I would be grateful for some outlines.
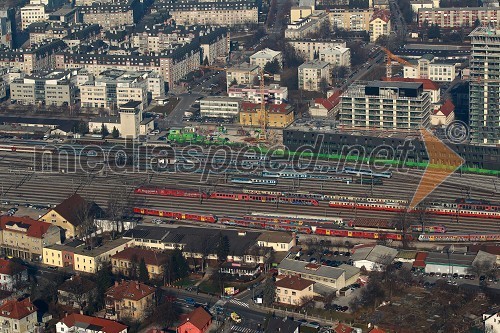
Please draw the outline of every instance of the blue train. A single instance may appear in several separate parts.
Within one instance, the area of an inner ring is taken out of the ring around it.
[[[234,177],[230,179],[232,183],[249,184],[264,185],[268,185],[273,186],[277,185],[278,181],[275,179],[252,178],[242,177]]]

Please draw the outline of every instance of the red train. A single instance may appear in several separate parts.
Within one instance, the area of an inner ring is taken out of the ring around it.
[[[157,188],[139,187],[134,190],[135,194],[157,195],[166,196],[185,197],[211,199],[218,199],[240,201],[248,201],[269,202],[274,203],[278,202],[284,204],[289,204],[311,206],[317,206],[320,204],[317,200],[309,198],[284,197],[275,195],[263,194],[238,193],[236,192],[213,192],[209,193],[200,191],[193,190],[166,188]]]
[[[177,212],[178,211],[168,211],[153,209],[134,207],[133,212],[137,214],[146,215],[156,216],[179,220],[188,220],[204,222],[213,223],[217,223],[217,216],[210,214]]]

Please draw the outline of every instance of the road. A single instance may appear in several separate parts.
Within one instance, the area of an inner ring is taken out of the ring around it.
[[[369,59],[369,61],[361,67],[359,68],[348,77],[346,81],[340,88],[340,90],[344,91],[354,82],[361,79],[364,76],[369,72],[374,69],[375,65],[376,66],[384,61],[384,53],[380,49],[375,55],[373,58]]]
[[[389,0],[390,9],[392,17],[391,24],[392,27],[399,36],[404,40],[405,40],[408,33],[408,29],[404,18],[399,7],[397,0]]]

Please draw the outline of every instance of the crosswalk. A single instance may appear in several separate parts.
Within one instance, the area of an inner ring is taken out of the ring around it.
[[[234,325],[231,327],[231,331],[233,332],[248,333],[257,333],[259,332],[255,330],[247,327],[237,326],[238,325]]]
[[[236,299],[232,299],[228,302],[244,307],[247,307],[248,309],[249,305],[249,304],[238,300]]]

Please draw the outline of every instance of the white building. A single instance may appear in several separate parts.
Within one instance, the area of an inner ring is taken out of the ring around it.
[[[214,96],[212,97],[206,97],[200,101],[200,114],[202,117],[219,118],[233,118],[238,116],[239,114],[241,103],[241,99],[239,98],[219,96]]]
[[[125,104],[121,105],[119,111],[121,127],[121,137],[128,138],[126,137],[136,139],[140,134],[140,126],[142,118],[142,111],[139,109],[140,103],[132,101]]]
[[[355,84],[350,86],[341,96],[339,106],[340,122],[343,126],[385,129],[417,129],[422,127],[427,128],[430,126],[430,116],[433,108],[431,103],[429,94],[423,90],[423,84],[416,82],[395,82],[374,81],[364,84]]]
[[[390,264],[398,254],[398,250],[388,247],[380,245],[373,246],[366,246],[362,247],[354,248],[353,253],[351,257],[354,266],[359,268],[364,267],[368,271],[380,271],[384,269],[384,267]]]
[[[21,265],[9,260],[4,259],[0,259],[0,290],[13,291],[17,282],[24,282],[28,280],[28,275],[27,268]]]
[[[257,52],[250,56],[250,65],[256,65],[262,68],[264,68],[267,63],[277,60],[281,68],[282,64],[282,53],[279,51],[275,51],[271,49],[267,48]]]
[[[128,331],[128,327],[125,325],[115,321],[97,317],[88,316],[76,313],[68,315],[60,320],[56,325],[56,332],[59,333],[77,332],[94,333],[125,333]]]
[[[259,75],[259,65],[252,65],[248,63],[243,63],[238,65],[231,67],[226,70],[226,74],[227,88],[229,88],[233,83],[238,84],[248,85],[253,83],[254,78]]]
[[[500,333],[500,312],[497,308],[497,310],[493,310],[483,314],[484,329],[485,333]]]
[[[317,56],[319,51],[319,55],[324,50],[338,47],[342,48],[346,48],[346,42],[341,40],[331,40],[311,39],[306,38],[302,39],[297,39],[289,40],[288,42],[294,49],[299,55],[307,60],[314,60]]]
[[[231,97],[241,98],[244,101],[248,101],[253,103],[260,104],[261,103],[262,95],[259,87],[251,87],[244,85],[236,85],[228,88],[228,96]],[[280,104],[285,103],[288,99],[288,87],[282,87],[277,84],[272,84],[268,86],[265,86],[263,91],[264,97],[267,103]]]
[[[318,60],[314,60],[306,62],[299,66],[298,71],[298,83],[299,89],[310,91],[321,91],[321,81],[325,79],[328,84],[331,84],[330,65],[329,63],[324,61]]]
[[[342,66],[351,67],[351,57],[349,48],[338,46],[334,47],[325,49],[319,52],[319,59],[323,61],[327,62],[332,66]]]
[[[289,251],[292,247],[296,245],[296,239],[294,235],[289,233],[281,232],[272,232],[266,231],[260,235],[257,239],[257,244],[262,247],[271,247],[276,252],[285,252]]]
[[[45,11],[45,5],[41,4],[38,4],[34,5],[27,5],[21,8],[21,20],[22,24],[21,25],[23,30],[27,28],[30,24],[37,22],[45,21],[46,20],[48,16]]]
[[[457,69],[456,71],[457,64],[453,63],[440,63],[434,62],[434,56],[430,54],[427,54],[418,59],[416,65],[410,66],[404,65],[404,78],[414,78],[429,79],[433,81],[442,82],[448,81],[449,82],[453,81],[457,75]]]

